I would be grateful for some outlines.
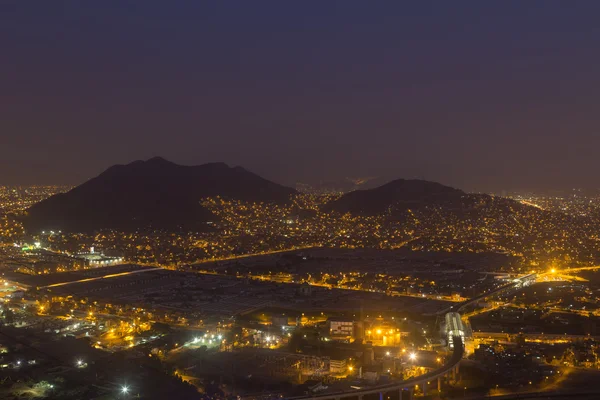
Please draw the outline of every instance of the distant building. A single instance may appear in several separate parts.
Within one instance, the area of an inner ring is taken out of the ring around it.
[[[348,369],[346,360],[345,359],[341,360],[335,360],[331,359],[329,364],[330,368],[329,367],[329,372],[332,374],[346,374]]]
[[[331,338],[336,339],[340,339],[353,338],[354,334],[354,321],[350,319],[336,318],[329,318],[327,322],[329,326],[329,334]]]
[[[287,316],[283,314],[284,315],[273,315],[271,318],[272,325],[275,326],[279,327],[288,326],[288,318]]]
[[[362,375],[364,375],[362,377],[370,383],[373,384],[377,382],[379,375],[377,371],[364,371]]]
[[[370,348],[366,348],[363,354],[363,365],[366,366],[370,366],[373,364],[374,360],[374,353],[373,349],[369,347]]]
[[[75,255],[75,259],[76,258],[83,260],[87,265],[92,266],[106,266],[115,265],[123,262],[123,257],[108,257],[101,253],[96,252],[92,246],[90,253],[82,253]]]
[[[300,386],[301,389],[305,394],[314,393],[327,389],[327,386],[323,386],[323,382],[316,380],[307,380],[304,384]]]
[[[364,322],[360,321],[355,321],[354,324],[354,330],[353,337],[354,335],[354,340],[362,341],[364,339],[365,335]]]

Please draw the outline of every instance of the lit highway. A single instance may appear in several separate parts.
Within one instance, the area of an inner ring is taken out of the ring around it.
[[[276,254],[295,251],[309,249],[321,246],[312,244],[311,245],[301,246],[296,246],[284,249],[252,253],[247,254],[235,255],[224,257],[213,258],[202,260],[192,263],[192,265],[197,265],[209,263],[213,262],[222,261],[234,260],[267,255]]]
[[[41,286],[40,288],[47,288],[63,286],[79,283],[94,281],[103,279],[107,279],[124,276],[134,274],[148,272],[158,270],[163,270],[163,268],[147,268],[149,269],[144,269],[126,272],[112,274],[108,274],[103,276],[82,279],[73,281],[63,282],[53,284],[45,286]]]

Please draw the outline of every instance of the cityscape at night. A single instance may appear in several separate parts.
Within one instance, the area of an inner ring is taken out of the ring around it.
[[[551,0],[447,3],[287,2],[32,2],[0,1],[0,106],[0,399],[305,400],[600,399],[600,220],[597,95],[600,3]]]

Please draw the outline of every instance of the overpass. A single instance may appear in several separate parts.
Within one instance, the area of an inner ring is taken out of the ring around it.
[[[519,278],[514,279],[509,283],[487,292],[481,294],[470,299],[466,301],[458,307],[457,312],[462,312],[465,308],[478,302],[488,297],[499,294],[516,289],[519,289],[525,286],[527,286],[534,282],[537,277],[537,273],[532,273]]]
[[[537,273],[532,273],[527,275],[514,279],[509,283],[496,288],[484,293],[478,295],[465,301],[463,303],[451,306],[437,312],[436,315],[446,314],[447,313],[453,311],[461,313],[465,311],[466,308],[488,297],[521,288],[529,285],[537,279]]]
[[[437,380],[437,390],[441,389],[442,379],[451,374],[455,379],[465,350],[465,330],[459,313],[464,311],[468,307],[488,297],[527,286],[536,280],[538,274],[532,273],[512,280],[510,283],[501,286],[472,298],[456,306],[451,306],[435,314],[446,314],[446,329],[449,335],[449,347],[453,349],[453,353],[450,359],[440,368],[406,380],[373,387],[301,396],[289,397],[285,400],[341,400],[352,397],[361,400],[367,395],[378,394],[380,400],[388,393],[398,391],[401,400],[406,392],[411,400],[416,387],[420,387],[425,396],[431,382]]]
[[[463,351],[468,351],[467,343],[472,342],[473,337],[471,329],[469,325],[464,323],[462,318],[460,314],[456,312],[450,312],[445,315],[444,322],[442,323],[448,343],[448,348],[453,350],[454,346],[453,342],[455,337],[461,337],[461,343],[463,347]]]
[[[289,397],[285,400],[339,400],[352,397],[356,397],[360,400],[366,395],[379,394],[379,399],[383,399],[385,394],[398,391],[401,400],[403,393],[407,393],[409,399],[412,399],[415,387],[420,387],[425,395],[427,393],[428,387],[431,382],[437,380],[437,389],[440,390],[442,379],[450,374],[455,379],[464,351],[464,345],[460,336],[453,337],[454,349],[452,356],[445,364],[438,369],[429,372],[406,380],[373,387],[340,391],[335,392],[309,395],[305,396]]]

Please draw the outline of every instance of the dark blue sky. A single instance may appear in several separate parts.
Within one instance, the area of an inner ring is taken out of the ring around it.
[[[318,1],[299,2],[267,1],[165,1],[27,2],[15,0],[0,2],[0,184],[79,183],[113,164],[159,155],[185,165],[219,161],[242,166],[283,184],[351,176],[422,177],[470,190],[539,189],[600,186],[600,84],[600,1],[420,1],[416,2]]]

